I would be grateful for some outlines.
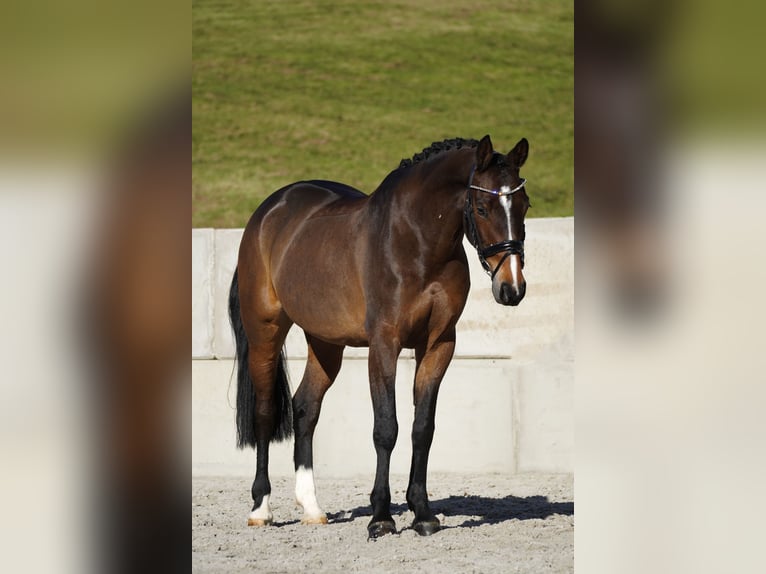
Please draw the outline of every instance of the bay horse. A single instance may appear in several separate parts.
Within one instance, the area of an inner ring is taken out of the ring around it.
[[[489,135],[478,141],[459,138],[436,143],[400,163],[369,196],[345,184],[321,180],[293,182],[269,196],[252,215],[244,231],[230,291],[229,311],[236,342],[238,447],[256,447],[256,475],[251,489],[254,505],[247,524],[260,526],[272,523],[268,471],[269,443],[294,437],[295,497],[304,512],[302,523],[327,523],[327,518],[317,502],[313,473],[312,441],[323,398],[339,373],[344,346],[369,347],[369,381],[374,413],[373,441],[377,457],[377,470],[371,495],[372,517],[367,529],[371,539],[397,531],[390,510],[389,462],[399,432],[394,402],[397,359],[403,348],[415,349],[416,364],[411,468],[406,500],[415,517],[411,527],[422,536],[437,532],[441,524],[429,507],[426,484],[427,464],[435,426],[435,411],[439,385],[454,354],[457,322],[465,305],[470,285],[469,270],[462,241],[464,234],[475,248],[485,271],[491,276],[493,298],[502,305],[518,305],[525,295],[524,262],[524,219],[530,202],[519,172],[528,156],[528,141],[522,138],[507,155],[495,152]],[[309,353],[302,381],[291,399],[283,346],[288,331],[294,323],[304,330]]]

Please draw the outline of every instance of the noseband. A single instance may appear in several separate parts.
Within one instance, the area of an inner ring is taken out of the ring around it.
[[[471,172],[469,180],[464,212],[464,222],[465,232],[471,244],[476,248],[480,263],[485,271],[493,279],[507,258],[513,254],[520,255],[522,270],[524,266],[524,241],[510,239],[483,247],[474,215],[472,189],[498,196],[509,196],[523,188],[527,180],[521,177],[521,183],[513,189],[507,190],[492,190],[473,185],[474,168]],[[500,253],[505,253],[493,270],[487,258]]]

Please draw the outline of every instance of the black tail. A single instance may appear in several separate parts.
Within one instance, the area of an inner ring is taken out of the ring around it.
[[[238,274],[235,269],[229,296],[229,316],[236,343],[237,377],[236,421],[237,427],[237,446],[241,449],[248,446],[256,447],[256,398],[248,367],[248,344],[241,317],[238,284]],[[288,379],[286,361],[283,350],[278,359],[275,384],[278,388],[275,397],[278,421],[269,440],[273,441],[282,441],[290,438],[293,433],[292,400]]]

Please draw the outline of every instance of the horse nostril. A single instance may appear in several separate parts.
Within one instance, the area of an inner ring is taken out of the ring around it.
[[[526,283],[522,283],[518,286],[514,286],[509,283],[502,283],[497,292],[496,300],[500,303],[504,305],[517,306],[524,297],[526,289]]]
[[[500,302],[504,305],[508,305],[512,301],[513,293],[511,285],[507,283],[502,283],[500,291]]]

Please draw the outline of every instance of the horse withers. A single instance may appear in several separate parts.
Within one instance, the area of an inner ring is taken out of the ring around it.
[[[502,305],[518,305],[525,295],[524,262],[524,218],[530,203],[519,171],[528,156],[528,141],[522,138],[508,154],[495,153],[489,135],[480,141],[455,139],[435,143],[410,159],[402,161],[369,196],[345,184],[320,180],[296,182],[271,194],[251,216],[243,235],[230,291],[229,312],[235,336],[238,366],[237,407],[238,447],[256,447],[256,475],[252,486],[253,508],[247,524],[264,526],[272,522],[268,468],[269,443],[295,436],[296,501],[303,507],[303,523],[326,523],[328,518],[317,502],[314,484],[312,442],[324,395],[339,373],[344,346],[369,346],[369,381],[374,413],[373,440],[377,456],[377,469],[371,496],[372,518],[368,526],[370,538],[397,531],[390,509],[389,462],[399,432],[394,402],[397,358],[403,348],[415,349],[414,420],[412,431],[412,462],[406,500],[415,517],[412,528],[423,536],[437,532],[441,525],[429,506],[426,483],[428,457],[432,442],[438,389],[455,350],[456,325],[465,305],[470,285],[469,270],[462,240],[466,235],[491,279],[493,297]],[[283,342],[293,323],[303,329],[309,349],[304,376],[293,398],[287,381]]]

